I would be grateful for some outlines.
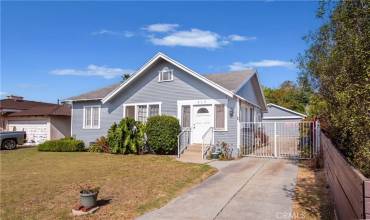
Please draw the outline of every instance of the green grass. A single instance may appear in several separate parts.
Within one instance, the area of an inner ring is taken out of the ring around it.
[[[66,219],[71,218],[71,208],[79,201],[79,185],[88,184],[100,187],[99,199],[110,200],[109,204],[103,206],[93,215],[87,218],[102,219],[131,219],[147,211],[160,207],[194,184],[198,183],[214,173],[215,169],[205,165],[182,163],[168,156],[147,155],[143,156],[127,155],[128,156],[82,152],[39,152],[35,148],[30,149],[22,149],[11,151],[4,151],[0,153],[1,165],[0,184],[1,182],[0,213],[0,219]]]

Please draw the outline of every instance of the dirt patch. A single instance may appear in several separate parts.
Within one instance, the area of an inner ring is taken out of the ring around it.
[[[332,219],[334,218],[332,206],[330,203],[329,195],[329,191],[327,187],[324,170],[315,168],[316,162],[309,160],[304,160],[299,163],[299,169],[297,177],[297,182],[293,198],[294,198],[293,207],[292,220],[313,219]]]

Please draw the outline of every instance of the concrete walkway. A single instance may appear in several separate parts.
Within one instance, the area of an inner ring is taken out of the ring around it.
[[[219,169],[219,172],[191,190],[173,200],[165,206],[139,217],[139,219],[226,219],[290,219],[290,215],[292,208],[292,190],[294,190],[298,168],[294,161],[256,158],[244,158],[240,160],[224,162],[222,161],[214,161],[209,164]]]

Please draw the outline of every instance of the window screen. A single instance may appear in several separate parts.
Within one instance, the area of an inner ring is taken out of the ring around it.
[[[159,115],[159,105],[155,104],[157,105],[149,105],[149,117]]]
[[[125,117],[134,118],[135,118],[135,106],[126,106],[125,113]]]
[[[137,120],[142,122],[146,122],[147,116],[147,105],[139,105],[138,108],[138,116]]]
[[[85,127],[91,127],[91,107],[86,107],[85,110]]]
[[[100,117],[99,113],[100,109],[100,107],[94,106],[87,106],[89,107],[84,107],[84,128],[99,128]]]
[[[97,107],[93,107],[92,110],[92,127],[99,127],[99,108]]]
[[[190,106],[188,105],[184,106],[182,106],[182,117],[181,124],[182,122],[181,126],[184,127],[190,127]]]
[[[223,104],[216,104],[215,107],[215,129],[225,129],[225,105]]]

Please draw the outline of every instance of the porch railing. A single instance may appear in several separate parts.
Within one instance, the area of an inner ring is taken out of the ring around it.
[[[186,148],[190,145],[190,141],[191,129],[189,128],[183,128],[183,129],[178,136],[178,158],[179,158]]]
[[[211,127],[203,134],[202,139],[202,159],[204,159],[207,153],[210,149],[211,147],[214,143],[214,131],[213,127]]]

